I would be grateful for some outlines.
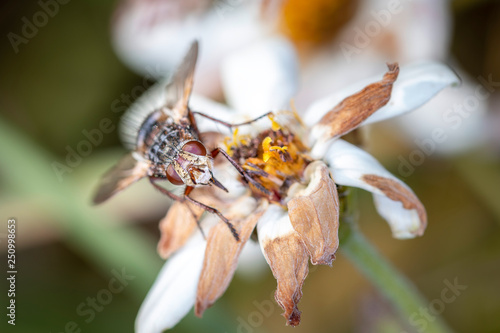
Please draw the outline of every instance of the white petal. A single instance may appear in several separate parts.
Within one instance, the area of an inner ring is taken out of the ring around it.
[[[416,210],[412,210],[404,209],[401,202],[392,200],[385,195],[373,194],[374,203],[379,214],[389,223],[394,237],[400,239],[415,238],[415,230],[420,230],[420,221],[419,216]]]
[[[298,83],[298,60],[292,44],[285,39],[274,37],[252,45],[228,56],[222,64],[222,80],[224,89],[229,105],[246,113],[257,116],[271,110],[279,110],[289,105],[291,98],[296,94]]]
[[[423,62],[402,66],[398,78],[394,84],[391,99],[388,104],[380,109],[362,123],[367,124],[391,118],[411,111],[419,107],[425,103],[441,90],[450,85],[459,83],[460,81],[456,74],[448,67],[442,64],[433,62]],[[312,104],[306,112],[304,119],[306,123],[310,126],[315,124],[329,111],[346,97],[362,89],[367,85],[380,79],[380,74],[378,76],[368,79],[345,88],[331,95],[321,99]]]
[[[418,199],[413,193],[411,189],[385,169],[376,159],[366,152],[361,149],[342,140],[337,140],[332,143],[325,156],[325,159],[329,164],[333,178],[337,184],[356,187],[364,189],[373,193],[376,207],[380,215],[386,219],[390,226],[395,238],[409,238],[422,233],[425,228],[427,222],[424,208]],[[389,191],[395,189],[390,187],[382,187],[385,191],[381,190],[381,187],[374,186],[371,182],[367,181],[366,176],[379,177],[390,182],[392,186],[399,190],[402,200],[393,200],[387,196]],[[413,206],[405,209],[404,204]]]
[[[264,273],[268,271],[268,265],[263,255],[259,245],[255,241],[249,240],[245,245],[239,257],[238,262],[238,266],[236,272],[240,278],[247,280],[256,280],[262,277]]]
[[[197,94],[193,94],[190,99],[189,106],[191,110],[203,113],[216,119],[231,123],[238,121],[242,116],[236,111],[222,104],[209,99]],[[200,132],[213,131],[229,134],[230,132],[227,127],[214,121],[198,115],[194,115]]]
[[[383,70],[382,64],[390,59],[396,60],[402,65],[425,59],[440,61],[447,61],[452,30],[448,0],[418,0],[403,2],[397,2],[393,0],[372,0],[361,3],[354,17],[348,22],[331,47],[316,51],[301,62],[301,90],[295,100],[299,112],[321,97],[329,94],[369,76],[375,75],[379,71]],[[381,28],[380,32],[373,37],[366,35],[366,31],[376,28]],[[388,12],[394,7],[397,13],[392,14]]]
[[[263,253],[265,253],[263,247],[267,242],[271,241],[276,238],[283,237],[287,236],[295,232],[295,231],[290,221],[287,211],[277,205],[271,204],[268,208],[265,214],[262,216],[257,225],[257,229],[259,240],[261,247]]]
[[[220,62],[229,53],[259,38],[263,33],[259,18],[259,3],[251,1],[239,1],[223,2],[215,4],[211,1],[128,1],[117,10],[113,23],[112,36],[113,45],[118,56],[135,71],[150,78],[158,78],[163,77],[170,72],[180,61],[194,39],[200,40],[201,51],[195,75],[194,91],[211,97],[220,96]]]
[[[172,256],[163,267],[142,305],[137,316],[135,326],[137,333],[160,333],[176,325],[189,311],[195,303],[197,287],[202,268],[206,245],[206,242],[198,231],[186,245]]]
[[[456,154],[478,146],[485,141],[486,116],[488,111],[488,99],[492,94],[478,82],[468,77],[466,73],[459,72],[463,82],[460,87],[445,90],[416,112],[405,115],[397,120],[402,127],[403,134],[428,156],[436,152],[442,154]],[[442,131],[442,135],[436,135]]]
[[[447,59],[450,47],[452,27],[450,5],[449,1],[445,0],[418,0],[404,3],[402,13],[393,15],[393,21],[388,26],[389,33],[394,34],[399,48],[398,59]],[[378,8],[387,8],[392,0],[384,0],[386,6]]]

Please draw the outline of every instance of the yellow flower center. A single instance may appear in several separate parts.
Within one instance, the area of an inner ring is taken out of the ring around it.
[[[267,196],[270,201],[277,203],[282,204],[290,185],[298,181],[302,178],[304,170],[311,160],[307,154],[308,149],[302,142],[299,137],[288,128],[278,123],[275,118],[271,116],[271,128],[263,131],[255,136],[251,138],[247,136],[241,138],[235,130],[232,138],[227,137],[225,141],[229,154],[242,165],[245,170],[266,189],[272,194]],[[253,194],[258,197],[266,196],[261,191],[251,186]],[[296,120],[296,113],[288,113]]]
[[[312,0],[308,1],[298,0],[285,0],[281,8],[280,27],[294,42],[305,42],[317,44],[325,42],[332,39],[349,19],[352,17],[356,9],[358,1],[352,0]]]

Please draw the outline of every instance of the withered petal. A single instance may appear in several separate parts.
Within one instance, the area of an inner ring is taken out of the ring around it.
[[[162,258],[167,259],[173,253],[183,246],[192,233],[197,226],[197,222],[205,210],[189,202],[184,202],[174,202],[164,218],[160,221],[159,228],[161,233],[161,237],[157,247],[157,251]],[[207,205],[213,207],[223,210],[228,207],[228,203],[221,199],[212,188],[206,187],[196,188],[189,196]],[[200,221],[200,226],[204,227],[202,221]]]
[[[273,274],[277,281],[277,289],[275,293],[275,298],[278,304],[282,307],[284,311],[283,315],[287,321],[287,325],[296,326],[300,323],[301,313],[297,306],[302,296],[302,285],[308,273],[308,264],[309,254],[298,233],[294,230],[286,213],[279,220],[275,219],[272,211],[271,214],[262,218],[258,226],[259,240],[266,260],[270,266]],[[273,205],[268,209],[268,213],[271,208],[282,210],[282,208]],[[279,226],[272,226],[272,224],[282,224]]]
[[[314,162],[306,168],[306,173],[311,172],[311,179],[309,185],[303,190],[298,192],[288,203],[288,208],[290,220],[295,230],[301,237],[311,257],[311,263],[316,264],[332,265],[339,243],[338,235],[339,219],[339,202],[336,186],[330,175],[328,167],[322,162]]]
[[[312,135],[323,142],[333,138],[337,138],[347,133],[356,128],[366,119],[376,111],[389,102],[391,95],[393,84],[397,78],[399,73],[399,65],[396,63],[392,64],[388,64],[389,71],[386,73],[381,81],[368,85],[362,90],[346,98],[325,115],[312,129]]]
[[[265,212],[268,205],[267,201],[262,201],[257,209],[248,217],[238,220],[231,219],[240,236],[240,241],[236,242],[233,236],[224,223],[219,223],[212,228],[208,236],[207,245],[202,271],[198,285],[197,296],[195,307],[195,315],[201,317],[205,310],[212,305],[226,290],[232,278],[237,267],[238,258],[242,250],[253,231],[258,221]]]
[[[197,221],[193,213],[199,218],[204,210],[188,202],[174,202],[163,219],[159,222],[159,228],[161,233],[161,237],[158,243],[157,250],[161,258],[166,259],[172,254],[185,244],[197,226]]]
[[[324,157],[328,163],[332,175],[335,180],[336,184],[357,187],[372,192],[377,211],[389,224],[394,237],[399,239],[412,238],[422,234],[427,224],[427,218],[424,207],[417,197],[409,187],[384,168],[375,158],[365,151],[339,138],[331,143]]]
[[[417,213],[420,221],[418,229],[412,231],[413,235],[419,236],[423,235],[427,225],[427,216],[425,208],[416,195],[411,190],[400,183],[392,179],[383,177],[373,174],[369,174],[362,176],[362,180],[372,186],[377,188],[384,193],[386,197],[394,201],[402,202],[401,203],[406,210],[415,210]]]

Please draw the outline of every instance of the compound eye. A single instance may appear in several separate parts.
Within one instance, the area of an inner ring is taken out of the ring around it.
[[[182,147],[182,150],[190,153],[201,156],[206,156],[207,152],[206,148],[205,147],[201,142],[197,141],[191,141],[187,143]]]
[[[168,166],[166,172],[167,170],[167,178],[172,184],[177,185],[183,185],[184,183],[182,179],[177,173],[174,168],[172,164]]]

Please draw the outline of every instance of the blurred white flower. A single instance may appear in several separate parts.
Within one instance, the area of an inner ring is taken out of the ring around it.
[[[145,75],[150,73],[152,68],[159,78],[167,76],[182,59],[194,39],[198,39],[202,47],[198,62],[194,88],[195,92],[214,98],[220,97],[221,90],[220,83],[220,61],[229,53],[262,37],[266,28],[259,23],[259,7],[252,1],[243,0],[217,3],[209,0],[124,0],[120,4],[115,13],[112,26],[112,41],[117,54],[127,65],[140,74]]]
[[[125,0],[118,10],[113,28],[114,45],[118,55],[139,73],[147,74],[149,68],[162,67],[166,73],[180,61],[191,40],[196,37],[204,44],[196,77],[195,92],[213,99],[222,99],[221,68],[225,58],[241,48],[273,34],[280,34],[293,40],[301,56],[300,73],[301,85],[295,96],[295,102],[298,109],[303,110],[314,101],[322,96],[380,71],[379,64],[394,60],[403,65],[417,61],[429,61],[450,62],[449,55],[452,25],[448,0],[424,0],[402,1],[385,0],[333,1],[315,0],[307,2],[307,6],[297,0],[261,1],[185,1],[173,0],[157,1]],[[426,140],[435,128],[444,128],[448,139],[435,145],[434,153],[455,153],[475,146],[483,142],[487,101],[482,99],[457,130],[446,116],[449,108],[453,108],[457,98],[468,94],[476,88],[477,83],[464,76],[461,88],[441,94],[424,106],[416,114],[401,117],[396,121],[400,128],[399,134],[412,146],[415,140]]]

